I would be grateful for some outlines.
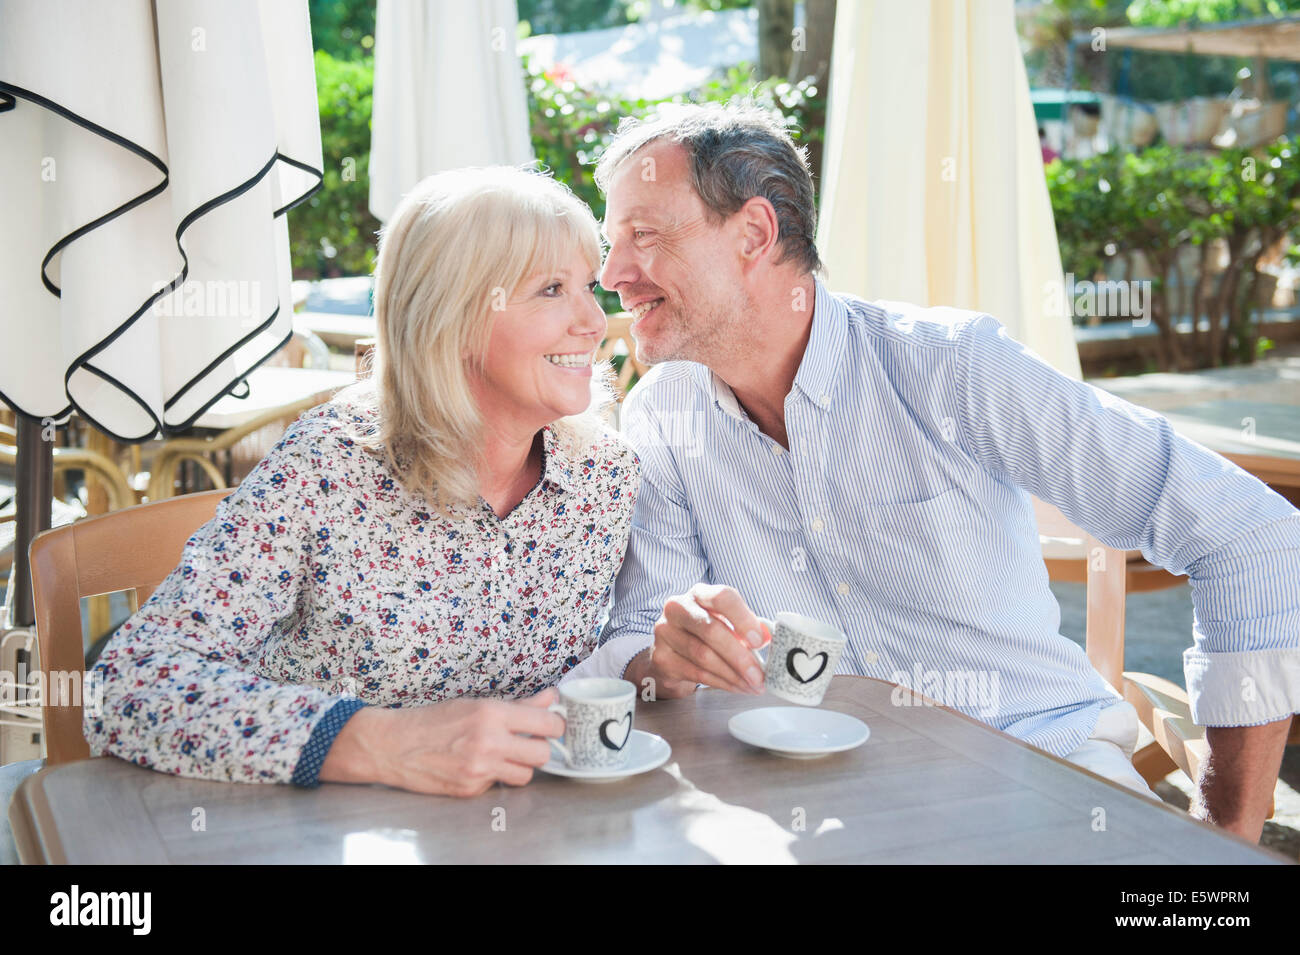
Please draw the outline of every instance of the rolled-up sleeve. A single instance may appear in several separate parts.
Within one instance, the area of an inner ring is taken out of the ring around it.
[[[302,503],[305,488],[321,481],[322,460],[296,424],[238,488],[218,504],[215,517],[197,530],[185,545],[181,562],[107,644],[92,673],[101,686],[98,700],[84,709],[83,730],[92,749],[176,775],[227,781],[295,783],[314,787],[331,742],[361,702],[311,686],[287,684],[268,676],[265,665],[270,642],[284,638],[297,624],[305,574],[310,573],[310,510]]]
[[[1189,577],[1194,607],[1193,646],[1184,653],[1184,666],[1193,719],[1201,726],[1246,726],[1273,722],[1300,711],[1300,514],[1286,499],[1220,455],[1176,433],[1165,417],[1063,375],[1009,336],[996,320],[984,314],[955,332],[963,352],[956,405],[961,409],[960,441],[980,464],[1061,510],[1071,520],[1110,548],[1140,551],[1149,562]]]

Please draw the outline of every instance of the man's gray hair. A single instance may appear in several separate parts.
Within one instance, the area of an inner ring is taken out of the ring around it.
[[[606,193],[614,173],[628,158],[650,143],[665,138],[684,146],[689,156],[693,188],[718,223],[736,212],[749,199],[759,195],[773,205],[779,226],[779,263],[791,259],[812,274],[823,270],[815,244],[816,213],[812,181],[805,148],[796,146],[782,117],[745,100],[734,100],[727,104],[669,104],[649,119],[624,118],[596,166],[595,181],[602,192]]]

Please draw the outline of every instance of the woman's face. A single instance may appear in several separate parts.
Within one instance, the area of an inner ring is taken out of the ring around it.
[[[590,383],[594,353],[606,333],[606,317],[595,296],[596,274],[580,250],[575,249],[560,269],[549,273],[536,272],[522,281],[513,298],[491,313],[492,328],[482,371],[471,371],[470,376],[484,421],[501,429],[522,426],[531,431],[560,418],[585,411],[591,400]]]

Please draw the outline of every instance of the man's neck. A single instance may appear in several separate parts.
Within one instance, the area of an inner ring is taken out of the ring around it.
[[[810,339],[814,310],[815,288],[812,277],[792,285],[788,299],[797,305],[802,299],[805,308],[791,307],[775,298],[768,298],[772,306],[755,325],[755,336],[736,359],[713,369],[731,389],[740,405],[762,431],[788,450],[789,446],[784,412],[785,400],[791,391]]]

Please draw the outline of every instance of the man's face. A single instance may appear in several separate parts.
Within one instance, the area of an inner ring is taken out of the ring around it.
[[[600,278],[602,286],[619,294],[623,307],[635,317],[631,327],[640,360],[650,363],[684,359],[711,364],[732,354],[742,341],[744,307],[747,297],[741,288],[735,223],[713,224],[690,182],[689,157],[683,147],[671,142],[653,142],[626,159],[612,179],[607,198],[604,232],[610,247]]]

